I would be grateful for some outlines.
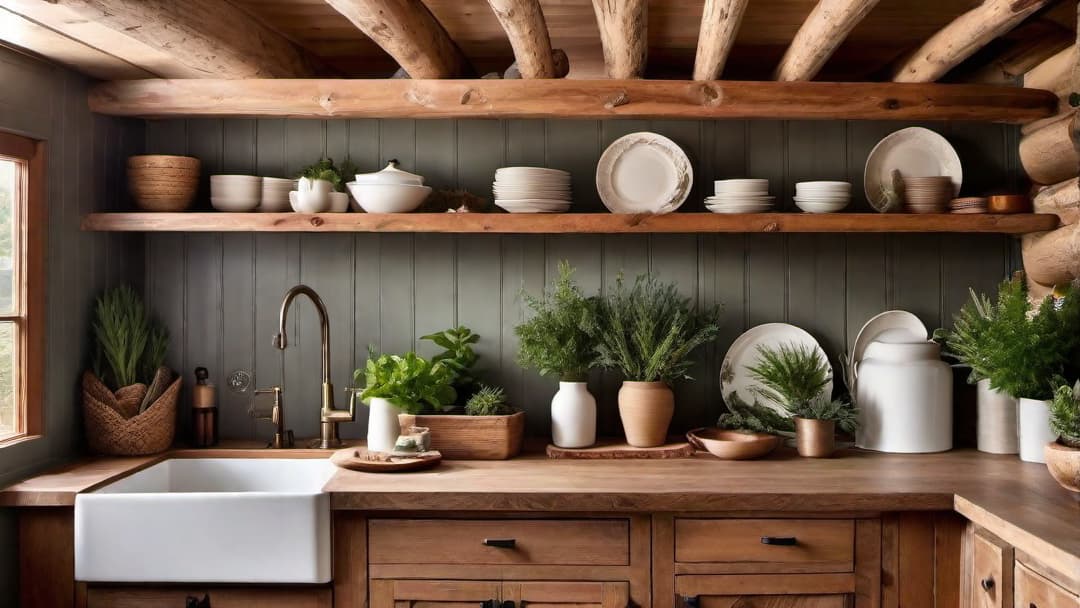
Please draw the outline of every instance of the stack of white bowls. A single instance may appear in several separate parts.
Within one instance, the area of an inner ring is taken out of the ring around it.
[[[571,207],[571,173],[556,169],[529,167],[506,167],[497,169],[493,186],[493,191],[496,205],[510,213],[558,213],[565,212]]]
[[[850,182],[834,181],[811,181],[797,183],[794,201],[798,208],[808,213],[831,213],[840,211],[847,207],[851,199],[851,186]]]
[[[297,181],[293,179],[278,178],[270,177],[262,177],[261,201],[257,209],[262,212],[285,212],[290,210],[289,192],[297,189]]]
[[[253,211],[260,206],[262,190],[262,178],[257,176],[243,175],[212,175],[210,179],[211,193],[211,205],[215,210],[227,212],[248,212]]]
[[[355,181],[347,183],[348,189],[361,209],[369,213],[404,213],[413,211],[421,206],[433,189],[424,185],[424,177],[397,168],[397,160],[391,160],[385,168],[377,172],[355,175]]]
[[[741,213],[760,213],[770,211],[773,207],[774,197],[768,195],[769,183],[768,179],[729,179],[714,181],[715,194],[705,199],[706,206],[711,212],[732,214]]]

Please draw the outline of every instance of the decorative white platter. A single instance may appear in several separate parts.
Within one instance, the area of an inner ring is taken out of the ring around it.
[[[875,209],[881,210],[886,203],[881,186],[893,184],[892,172],[897,169],[903,177],[948,176],[952,179],[955,191],[953,197],[959,194],[963,176],[961,161],[955,150],[943,136],[931,130],[920,127],[908,127],[894,132],[879,141],[868,156],[864,170],[864,190],[868,200]]]
[[[786,323],[767,323],[752,328],[738,337],[728,350],[722,362],[720,379],[721,394],[728,403],[733,392],[741,400],[748,404],[758,403],[786,416],[790,415],[781,404],[757,394],[752,388],[760,384],[752,377],[747,368],[756,364],[759,359],[758,347],[762,346],[775,348],[784,345],[796,344],[814,348],[828,365],[828,358],[820,345],[809,333],[802,329]],[[832,395],[832,369],[830,364],[829,369],[829,381],[822,392],[828,396]]]
[[[659,214],[672,212],[679,208],[689,195],[693,182],[693,170],[687,155],[675,142],[659,134],[648,132],[639,132],[626,135],[616,140],[605,150],[598,163],[596,177],[597,188],[601,199],[607,208],[614,213],[644,213]]]
[[[880,313],[866,322],[860,330],[853,344],[849,366],[846,371],[847,385],[854,395],[854,368],[862,359],[868,346],[886,332],[904,332],[902,342],[915,342],[924,341],[929,338],[929,331],[919,318],[912,313],[901,310],[893,310]]]

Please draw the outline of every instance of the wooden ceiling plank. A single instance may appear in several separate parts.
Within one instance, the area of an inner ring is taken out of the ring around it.
[[[721,74],[739,30],[748,0],[705,0],[700,28],[693,73],[693,80],[712,80],[720,78]]]
[[[1010,35],[1016,40],[1008,45],[1003,51],[962,77],[961,81],[986,84],[1015,85],[1024,74],[1072,44],[1076,37],[1074,33],[1053,23],[1042,20],[1032,20],[1018,27]]]
[[[958,17],[927,40],[894,71],[893,78],[894,82],[922,83],[935,81],[990,42],[1018,25],[1025,19],[1054,0],[985,0],[982,4]]]
[[[593,0],[593,6],[600,34],[606,73],[609,79],[634,79],[643,77],[646,65],[648,49],[647,28],[648,0]]]
[[[155,74],[189,78],[218,78],[305,77],[315,75],[310,59],[282,36],[249,16],[245,12],[229,3],[216,0],[189,0],[182,2],[167,0],[5,0],[5,6],[24,17],[43,24],[83,43],[125,60]]]
[[[516,67],[522,79],[557,77],[549,33],[543,11],[538,0],[488,0],[489,5],[506,33],[515,55]]]
[[[361,31],[373,40],[395,60],[414,79],[458,78],[473,73],[469,62],[442,25],[421,0],[326,0],[327,4],[343,15]]]
[[[796,81],[813,79],[848,35],[870,12],[877,4],[879,0],[820,0],[799,29],[772,76],[778,81]]]

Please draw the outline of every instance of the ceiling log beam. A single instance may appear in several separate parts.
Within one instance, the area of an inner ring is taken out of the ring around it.
[[[695,59],[693,75],[693,80],[714,80],[720,78],[727,59],[739,30],[748,0],[705,0]]]
[[[389,54],[412,79],[434,79],[457,78],[473,75],[470,63],[442,25],[421,0],[325,0],[329,5],[349,20],[356,27]]]
[[[1019,145],[1019,158],[1024,171],[1034,183],[1047,185],[1054,184],[1076,176],[1080,170],[1080,160],[1074,142],[1080,140],[1080,123],[1077,112],[1074,111],[1061,116],[1059,120],[1023,136]]]
[[[784,81],[797,81],[813,79],[848,35],[870,12],[879,0],[819,0],[798,31],[773,74],[775,80]]]
[[[1057,25],[1040,20],[1031,20],[1013,30],[1011,37],[1016,40],[998,54],[981,65],[964,74],[961,80],[965,82],[1014,86],[1021,81],[1026,73],[1073,44],[1076,38],[1075,33]]]
[[[515,55],[515,64],[517,71],[522,79],[549,78],[558,78],[549,33],[543,12],[538,0],[487,0],[490,7],[506,33]]]
[[[985,0],[982,4],[958,17],[932,36],[893,72],[894,82],[934,82],[994,39],[1011,30],[1028,17],[1054,0]]]
[[[634,79],[643,77],[646,65],[648,48],[647,31],[647,0],[593,0],[593,6],[600,33],[606,72],[609,79]]]

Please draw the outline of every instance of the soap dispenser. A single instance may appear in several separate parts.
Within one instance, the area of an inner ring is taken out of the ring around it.
[[[208,382],[208,370],[204,367],[196,367],[195,372],[196,381],[192,395],[193,425],[193,441],[195,447],[210,447],[216,445],[218,441],[218,413],[216,387]]]

